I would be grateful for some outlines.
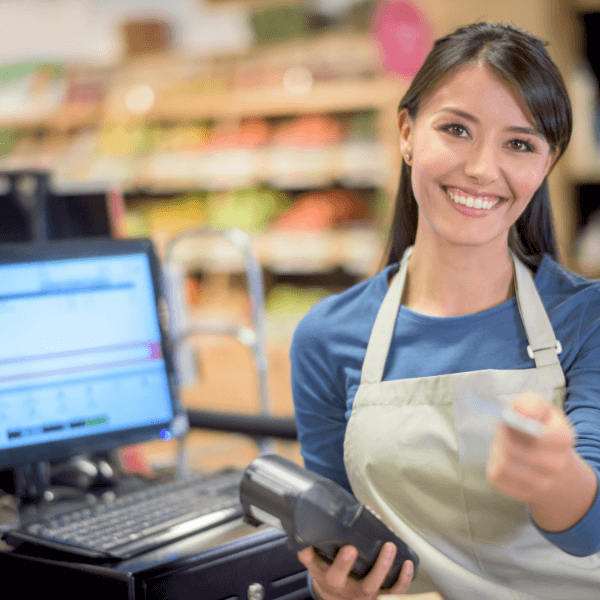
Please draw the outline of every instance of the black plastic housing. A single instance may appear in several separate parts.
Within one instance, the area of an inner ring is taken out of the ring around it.
[[[376,560],[385,541],[392,541],[397,547],[396,558],[383,584],[383,589],[389,589],[397,580],[404,560],[411,560],[414,564],[413,580],[418,571],[419,559],[415,552],[381,521],[377,515],[338,484],[327,478],[311,472],[288,460],[275,455],[266,455],[256,459],[245,469],[240,486],[240,500],[244,510],[244,521],[256,526],[266,523],[276,527],[288,534],[288,546],[296,552],[310,545],[327,563],[332,563],[340,548],[349,544],[357,548],[358,556],[350,574],[359,580],[368,574]]]

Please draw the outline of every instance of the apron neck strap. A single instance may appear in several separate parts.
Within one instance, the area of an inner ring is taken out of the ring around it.
[[[556,386],[565,386],[565,378],[557,356],[562,350],[562,346],[556,338],[548,316],[528,269],[511,251],[511,256],[514,267],[514,277],[515,293],[519,311],[526,333],[529,344],[527,350],[529,357],[534,360],[539,373],[543,373]]]
[[[527,267],[511,252],[511,257],[514,267],[514,283],[519,312],[523,322],[529,344],[527,350],[530,357],[535,361],[538,377],[549,382],[555,387],[565,387],[565,378],[557,356],[562,349],[554,334],[551,324]],[[407,274],[408,261],[414,247],[409,246],[402,257],[398,271],[391,284],[379,310],[372,330],[361,372],[361,384],[381,383],[382,378],[400,307]]]
[[[380,307],[371,333],[364,360],[361,373],[361,384],[378,383],[382,381],[383,373],[395,327],[396,320],[401,303],[407,272],[408,260],[413,250],[412,246],[407,248],[400,262],[399,270],[393,280]]]

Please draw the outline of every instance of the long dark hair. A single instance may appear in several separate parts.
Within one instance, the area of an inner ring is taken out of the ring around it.
[[[511,24],[483,22],[460,28],[451,34],[437,40],[401,101],[398,110],[407,109],[410,118],[415,119],[421,102],[445,76],[465,63],[475,63],[488,66],[501,78],[521,93],[535,121],[536,126],[549,143],[551,152],[559,148],[557,159],[564,153],[572,133],[572,110],[567,90],[561,74],[545,48],[547,42]],[[509,247],[521,260],[535,271],[546,253],[558,261],[558,254],[547,181],[545,178],[524,211],[509,231]],[[411,183],[411,168],[403,159],[390,238],[388,244],[387,265],[398,261],[406,248],[414,244],[417,230],[418,210]]]

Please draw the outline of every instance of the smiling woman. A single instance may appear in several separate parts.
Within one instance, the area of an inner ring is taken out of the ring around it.
[[[540,39],[512,25],[479,23],[461,29],[437,41],[400,104],[398,121],[403,162],[387,266],[377,275],[315,305],[298,325],[291,346],[292,387],[301,451],[307,467],[342,484],[376,512],[420,557],[416,580],[406,560],[399,581],[388,593],[438,591],[446,600],[595,600],[600,588],[600,498],[598,492],[600,452],[600,283],[582,278],[558,265],[546,178],[568,145],[572,123],[570,102],[560,74]],[[327,600],[374,600],[394,558],[385,546],[371,572],[360,583],[348,577],[357,549],[344,547],[331,565],[324,564],[309,547],[298,555],[311,574],[316,598]],[[539,436],[518,423],[536,421]]]
[[[572,129],[572,115],[570,99],[560,72],[545,49],[546,42],[512,25],[481,23],[460,29],[450,35],[436,41],[433,49],[401,101],[399,109],[400,121],[408,116],[413,122],[431,95],[439,95],[449,82],[455,81],[461,70],[483,67],[489,77],[496,75],[496,88],[521,114],[513,115],[521,122],[507,123],[508,133],[521,134],[520,138],[508,140],[514,150],[536,150],[538,143],[552,152],[551,168],[564,152],[570,140]],[[546,252],[556,259],[557,253],[547,183],[544,179],[524,212],[510,229],[509,246],[525,264],[535,269]],[[388,257],[388,265],[396,262],[407,247],[415,243],[418,219],[418,210],[412,185],[410,164],[405,157],[411,153],[410,147],[405,147],[402,152],[404,156]],[[477,116],[457,106],[458,98],[465,94],[474,101],[485,96],[477,81],[462,78],[463,87],[457,96],[450,98],[446,113],[446,132],[468,138],[470,125],[482,125]],[[498,108],[505,108],[496,96],[487,103],[496,117]]]
[[[401,152],[411,169],[410,180],[418,211],[416,236],[405,296],[405,304],[418,312],[441,316],[449,316],[486,309],[506,301],[512,294],[512,271],[508,240],[510,231],[544,181],[558,154],[558,148],[553,148],[539,131],[521,94],[503,80],[487,65],[479,61],[467,63],[451,72],[421,103],[417,114],[412,118],[407,108],[400,110],[399,120]],[[464,268],[453,292],[442,296],[443,281],[422,263],[426,255],[426,262],[439,273],[440,261],[460,265],[471,264],[467,272]]]
[[[521,214],[547,175],[557,153],[536,130],[523,99],[509,87],[486,65],[468,64],[451,73],[422,103],[414,120],[405,108],[399,116],[401,150],[403,155],[413,155],[408,163],[412,166],[411,183],[419,209],[415,254],[422,244],[434,244],[446,250],[448,243],[481,246],[490,245],[490,251],[496,253],[503,248],[507,264],[509,260],[507,249],[508,230]],[[459,218],[459,214],[468,217],[487,217],[485,221]],[[433,235],[441,239],[422,238]]]

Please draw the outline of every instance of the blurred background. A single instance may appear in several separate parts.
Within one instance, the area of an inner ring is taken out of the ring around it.
[[[478,0],[418,0],[408,1],[322,0],[313,2],[251,0],[0,0],[0,241],[28,241],[35,234],[10,190],[11,174],[30,171],[49,174],[53,229],[64,237],[100,235],[152,237],[162,258],[175,235],[192,228],[247,231],[264,276],[269,387],[275,416],[292,416],[288,350],[296,323],[315,302],[378,272],[383,258],[399,170],[396,120],[397,104],[435,39],[462,25],[481,20],[510,21],[544,38],[568,85],[574,108],[575,130],[570,149],[550,178],[561,259],[567,267],[591,277],[600,276],[600,126],[598,97],[600,0]],[[185,268],[184,302],[192,322],[252,322],[242,259],[225,239],[188,238],[177,245],[173,258]],[[258,412],[259,400],[252,357],[239,342],[205,334],[193,339],[196,378],[181,389],[184,402],[190,407],[229,411]],[[257,449],[241,435],[193,432],[189,439],[190,457],[204,466],[246,465]],[[151,466],[173,459],[171,441],[145,446],[145,458]],[[296,442],[280,442],[279,453],[298,459]]]

